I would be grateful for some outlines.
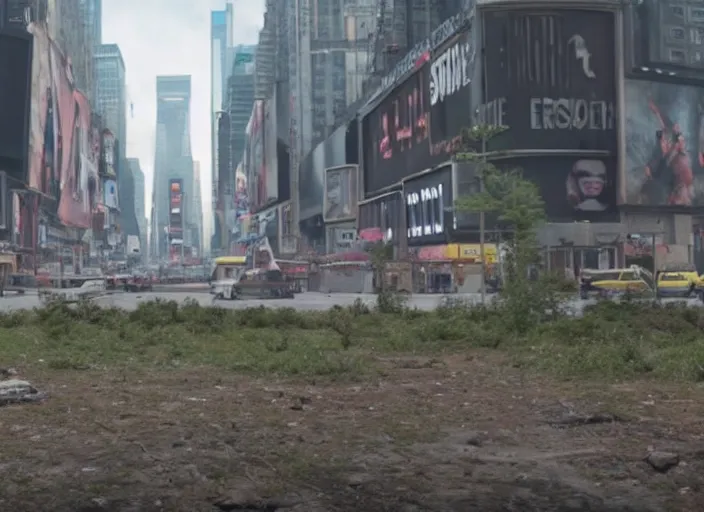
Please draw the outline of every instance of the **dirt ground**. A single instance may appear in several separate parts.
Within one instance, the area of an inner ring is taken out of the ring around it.
[[[379,361],[385,371],[373,382],[350,383],[275,381],[214,372],[210,369],[168,370],[146,374],[99,371],[56,372],[37,367],[19,368],[21,376],[51,395],[44,403],[8,406],[0,409],[0,511],[201,511],[234,510],[307,512],[366,511],[431,512],[450,511],[695,511],[704,499],[704,387],[675,386],[647,383],[611,385],[558,382],[525,374],[491,353],[434,360],[402,358]],[[679,464],[662,473],[643,460],[651,450],[678,454]]]

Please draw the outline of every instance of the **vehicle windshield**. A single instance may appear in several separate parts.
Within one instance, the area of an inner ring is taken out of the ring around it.
[[[660,281],[685,281],[687,280],[684,276],[680,274],[670,273],[662,273],[660,276]]]

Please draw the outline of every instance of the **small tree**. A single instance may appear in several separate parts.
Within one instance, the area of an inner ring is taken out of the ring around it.
[[[521,331],[556,311],[555,295],[545,281],[532,279],[531,272],[540,263],[541,253],[537,238],[537,229],[545,220],[545,207],[538,188],[533,182],[525,179],[519,169],[503,170],[486,161],[485,155],[479,154],[474,149],[477,140],[482,142],[482,148],[486,149],[486,141],[503,131],[506,127],[478,126],[464,130],[462,150],[455,155],[455,160],[476,162],[478,179],[482,181],[479,193],[457,199],[455,207],[460,212],[480,212],[494,214],[502,224],[508,226],[512,234],[506,242],[506,258],[502,261],[503,267],[502,307],[506,313],[505,320],[510,327]]]

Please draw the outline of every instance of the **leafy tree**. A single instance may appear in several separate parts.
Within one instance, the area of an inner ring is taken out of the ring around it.
[[[524,178],[521,169],[499,169],[474,149],[480,140],[482,148],[486,148],[486,141],[506,129],[505,127],[477,126],[463,131],[461,151],[455,154],[455,160],[475,163],[481,185],[479,193],[457,199],[455,207],[458,211],[491,213],[503,225],[507,226],[511,234],[505,242],[505,256],[502,262],[502,276],[504,283],[501,293],[501,308],[505,309],[507,326],[520,331],[557,313],[558,307],[554,287],[546,276],[537,279],[532,270],[537,269],[541,261],[541,252],[537,237],[537,230],[545,220],[545,206],[536,184]]]

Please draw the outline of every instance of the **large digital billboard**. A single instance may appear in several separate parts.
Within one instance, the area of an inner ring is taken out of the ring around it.
[[[617,142],[615,117],[616,81],[614,13],[586,10],[514,11],[503,9],[486,13],[484,20],[486,89],[483,103],[476,116],[475,123],[503,125],[508,128],[505,132],[491,139],[488,146],[492,150],[525,149],[586,150],[616,151]]]
[[[87,228],[91,226],[92,205],[96,203],[98,163],[100,159],[99,145],[92,142],[93,127],[91,107],[85,95],[75,87],[70,60],[49,36],[45,22],[31,22],[27,29],[33,36],[33,50],[28,162],[28,187],[55,199],[56,213],[63,223],[71,227]]]
[[[403,189],[405,198],[408,241],[409,246],[447,243],[452,229],[453,204],[452,183],[452,167],[449,165],[441,169],[404,182]]]
[[[635,80],[627,80],[626,85],[625,109],[626,113],[626,151],[625,188],[620,198],[621,202],[631,205],[666,206],[675,208],[704,206],[704,89],[694,86]]]
[[[0,157],[3,161],[3,170],[15,179],[21,182],[26,182],[26,164],[28,155],[27,140],[30,105],[31,66],[32,58],[32,36],[24,32],[19,31],[11,34],[0,33],[0,111],[2,115],[0,122]]]
[[[179,241],[183,244],[184,217],[183,206],[183,180],[179,179],[169,179],[169,237],[171,241]]]
[[[371,193],[398,183],[405,177],[413,173],[433,166],[436,160],[431,156],[429,142],[429,66],[426,64],[395,89],[371,112],[362,121],[364,156],[364,176],[365,192]]]

